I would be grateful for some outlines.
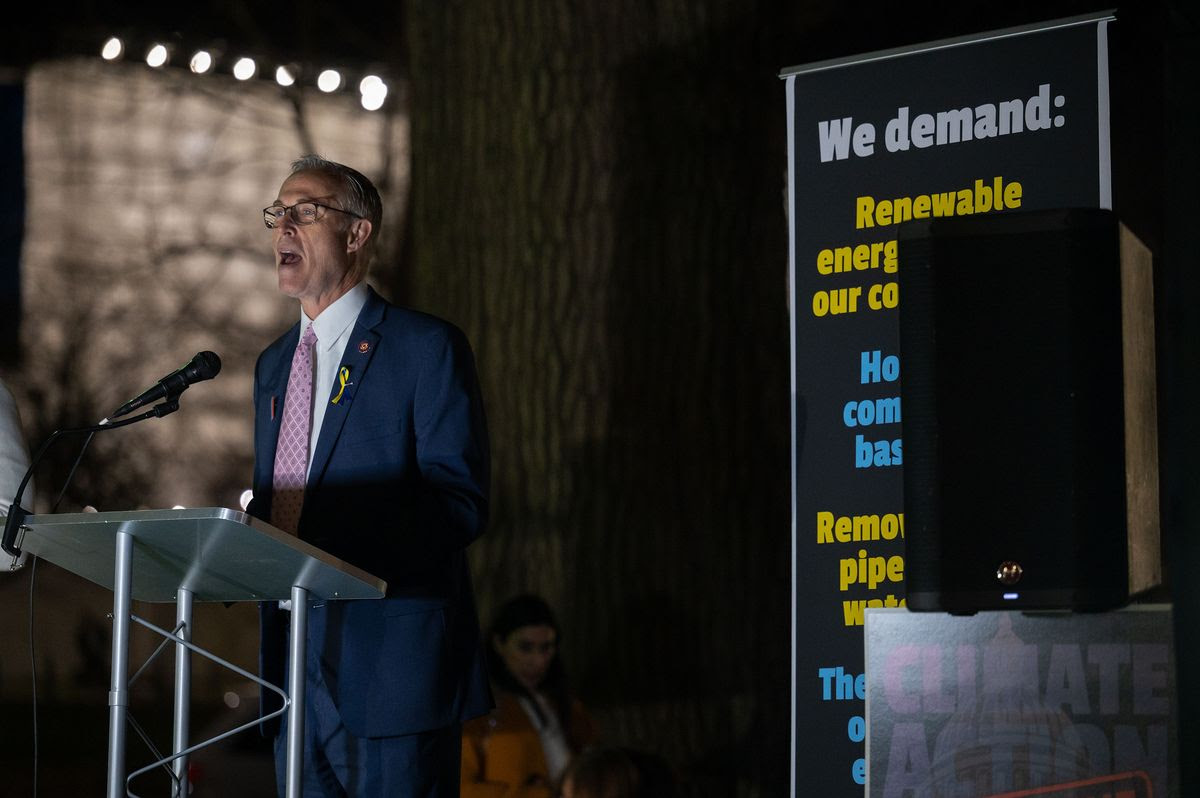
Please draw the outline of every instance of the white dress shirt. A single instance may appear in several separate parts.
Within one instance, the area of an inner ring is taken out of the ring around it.
[[[318,441],[325,413],[341,361],[356,321],[369,295],[366,282],[360,282],[336,300],[312,321],[301,309],[301,332],[311,321],[317,340],[314,349],[315,362],[314,367],[313,415],[312,419],[308,461],[310,469]],[[355,378],[353,372],[350,377],[352,382]]]

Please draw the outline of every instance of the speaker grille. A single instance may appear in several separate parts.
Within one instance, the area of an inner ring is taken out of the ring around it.
[[[998,608],[1100,608],[1118,605],[1127,597],[1120,269],[1117,222],[1111,212],[1081,209],[1014,213],[913,222],[900,226],[900,307],[908,607],[961,612]],[[1008,586],[997,579],[997,570],[1005,561],[1020,565],[1020,581]]]

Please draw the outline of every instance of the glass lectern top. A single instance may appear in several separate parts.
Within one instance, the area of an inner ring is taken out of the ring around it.
[[[18,545],[24,550],[112,590],[117,533],[124,532],[133,537],[132,599],[149,602],[173,602],[180,586],[191,591],[196,601],[235,601],[289,599],[294,585],[306,588],[314,599],[381,599],[387,587],[381,580],[245,513],[223,508],[191,508],[185,509],[34,515],[28,517]]]

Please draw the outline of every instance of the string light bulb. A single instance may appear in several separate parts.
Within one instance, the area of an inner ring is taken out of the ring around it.
[[[386,85],[382,79],[375,75],[367,75],[359,84],[361,96],[360,100],[364,109],[372,111],[378,110],[383,106],[388,90]]]
[[[101,55],[103,59],[110,61],[120,58],[124,50],[123,42],[120,38],[113,36],[108,39],[104,44],[101,51]]]
[[[331,69],[326,69],[319,74],[317,81],[318,88],[322,91],[328,93],[334,92],[340,88],[342,84],[342,76],[337,70]]]
[[[205,74],[213,67],[213,59],[211,53],[205,50],[198,50],[193,55],[189,62],[189,66],[192,72],[196,74]]]
[[[156,42],[148,51],[146,57],[146,63],[153,68],[158,68],[166,64],[168,57],[168,51],[165,45]]]
[[[367,74],[358,83],[361,106],[367,110],[379,110],[386,102],[388,87],[383,78],[376,74]],[[188,67],[192,73],[199,75],[208,74],[215,69],[220,54],[208,49],[196,49],[188,61]],[[347,84],[344,75],[337,69],[330,68],[321,71],[316,80],[316,85],[323,93],[333,93],[343,88]],[[146,52],[145,61],[150,67],[159,68],[168,65],[171,59],[171,45],[163,42],[154,42]],[[124,57],[128,45],[118,36],[114,35],[107,38],[101,46],[100,55],[104,60],[114,61]],[[241,81],[248,81],[258,75],[259,67],[253,58],[245,56],[237,59],[231,70],[234,77]],[[296,64],[278,65],[274,71],[274,78],[279,86],[288,87],[296,85],[301,71]]]
[[[257,69],[257,65],[253,59],[249,57],[241,57],[234,63],[233,72],[235,78],[242,81],[248,80],[256,75]]]

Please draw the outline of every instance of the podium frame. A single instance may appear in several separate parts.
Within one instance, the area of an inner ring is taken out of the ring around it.
[[[282,695],[285,704],[276,714],[288,713],[286,797],[299,798],[303,753],[306,642],[309,600],[382,599],[387,589],[383,581],[245,513],[223,508],[192,508],[186,509],[31,515],[23,523],[17,540],[18,548],[113,591],[112,665],[110,678],[107,798],[130,796],[129,781],[148,770],[173,761],[176,787],[182,786],[186,796],[188,757],[192,752],[258,724],[261,718],[198,744],[189,745],[190,653],[197,652]],[[268,683],[191,643],[193,602],[277,601],[291,600],[289,691]],[[129,640],[131,620],[176,644],[172,755],[126,776],[125,760],[129,681]],[[132,615],[132,601],[176,604],[176,628],[170,633]]]

